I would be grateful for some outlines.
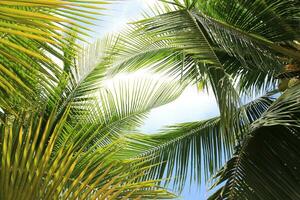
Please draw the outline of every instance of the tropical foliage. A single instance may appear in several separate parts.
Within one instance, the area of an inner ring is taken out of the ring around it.
[[[128,137],[139,140],[136,150],[127,152],[136,156],[151,155],[161,161],[166,161],[152,170],[149,176],[159,178],[167,176],[176,176],[173,185],[180,190],[186,183],[187,177],[200,184],[203,172],[215,192],[209,199],[296,199],[300,198],[299,187],[299,154],[297,150],[299,134],[298,126],[299,104],[297,91],[300,57],[299,34],[300,4],[296,1],[267,1],[257,0],[217,1],[211,0],[207,1],[195,0],[180,1],[174,0],[155,6],[151,14],[145,14],[145,19],[132,23],[129,29],[122,33],[115,49],[118,62],[113,64],[112,72],[131,71],[146,68],[193,83],[200,84],[213,91],[220,109],[220,117],[202,121],[180,124],[164,129],[157,135],[146,136],[134,134]],[[245,100],[256,98],[260,93],[264,96],[244,106]],[[284,94],[278,93],[277,86],[279,81],[279,88]]]
[[[70,53],[71,49],[65,47],[69,45],[68,36],[77,33],[77,38],[82,39],[86,34],[87,26],[81,23],[92,24],[100,13],[106,1],[79,1],[51,0],[47,1],[35,0],[17,0],[15,1],[1,1],[0,6],[1,11],[0,18],[0,56],[1,78],[1,108],[12,113],[21,108],[27,107],[34,107],[47,99],[48,94],[53,92],[63,76],[62,66],[59,66],[59,62],[66,62],[69,57],[64,55]]]
[[[99,132],[99,128],[94,125],[87,124],[79,125],[72,127],[67,121],[69,110],[68,108],[59,119],[55,118],[56,113],[55,109],[51,114],[50,117],[46,118],[40,114],[28,114],[18,120],[12,120],[5,125],[1,126],[2,133],[1,144],[2,149],[1,154],[1,172],[0,195],[1,199],[114,199],[136,199],[145,198],[150,199],[159,197],[166,199],[174,197],[172,194],[160,188],[155,181],[136,181],[137,178],[145,173],[146,169],[138,168],[141,164],[140,160],[121,161],[117,162],[110,159],[121,147],[124,142],[119,139],[112,142],[107,142],[107,136],[98,137]],[[91,146],[91,140],[97,137],[97,141]],[[82,136],[89,136],[88,138]]]
[[[241,0],[229,1],[207,0],[164,1],[153,8],[152,13],[145,13],[145,18],[133,23],[124,31],[117,36],[109,36],[90,45],[79,46],[77,41],[83,41],[92,22],[98,18],[106,1],[86,0],[19,0],[0,2],[0,102],[1,113],[0,158],[0,199],[166,199],[177,197],[162,187],[171,185],[176,192],[181,192],[188,181],[202,184],[203,176],[212,189],[210,199],[300,199],[300,155],[298,149],[300,145],[299,124],[300,109],[299,96],[300,48],[300,5],[299,1],[283,0]],[[219,106],[220,116],[205,120],[178,124],[167,127],[152,135],[140,134],[137,130],[151,109],[173,101],[182,93],[187,84],[194,84],[213,92]],[[132,72],[143,68],[160,75],[155,77],[122,78],[121,72]],[[161,78],[161,74],[169,79]]]
[[[124,159],[120,160],[113,159],[114,155],[126,146],[127,142],[123,135],[139,126],[146,115],[152,108],[162,105],[171,101],[181,94],[184,86],[174,81],[167,80],[163,81],[153,77],[146,77],[133,80],[129,79],[114,80],[110,84],[106,84],[106,74],[107,68],[112,61],[107,47],[115,40],[104,39],[93,45],[78,46],[75,40],[80,40],[86,25],[81,24],[85,22],[76,16],[89,19],[95,14],[91,9],[99,9],[98,5],[106,3],[98,1],[51,1],[5,1],[0,3],[2,20],[1,26],[12,25],[3,31],[2,41],[11,45],[1,46],[1,60],[3,71],[1,85],[12,85],[11,90],[1,87],[1,115],[0,156],[1,160],[0,171],[0,199],[150,199],[168,199],[176,196],[160,187],[157,180],[150,180],[140,181],[139,177],[144,176],[152,166],[144,167],[143,163],[151,158]],[[23,85],[31,90],[24,90]]]

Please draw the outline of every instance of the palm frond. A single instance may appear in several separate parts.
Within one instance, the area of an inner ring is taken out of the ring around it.
[[[0,107],[6,111],[21,109],[19,107],[26,109],[33,108],[33,105],[39,104],[47,98],[47,93],[54,93],[53,88],[55,88],[63,75],[63,71],[55,60],[64,60],[63,48],[67,42],[63,34],[69,34],[71,29],[80,34],[86,35],[86,27],[89,22],[84,19],[96,20],[95,16],[99,15],[98,11],[102,9],[106,1],[79,1],[51,0],[47,1],[33,0],[18,0],[16,1],[1,1],[0,6],[1,11],[0,18],[0,42],[1,94],[1,98],[5,99],[6,103],[1,103]],[[77,38],[82,38],[78,34]]]
[[[299,144],[299,104],[298,100],[299,92],[299,86],[295,86],[286,92],[272,104],[264,114],[252,124],[247,136],[238,147],[234,155],[220,171],[216,176],[217,180],[214,186],[221,186],[216,193],[211,196],[210,199],[296,199],[300,197],[299,189],[300,187],[299,181],[300,177],[299,169],[300,165],[299,160],[300,155],[298,151]]]
[[[272,79],[272,75],[281,71],[283,64],[287,62],[291,57],[299,61],[299,53],[294,44],[299,37],[299,23],[297,23],[299,12],[299,7],[297,2],[283,1],[275,1],[275,2],[256,0],[257,1],[239,1],[233,2],[225,1],[221,2],[212,0],[204,3],[204,2],[192,0],[190,1],[165,1],[179,9],[188,9],[191,14],[196,20],[198,24],[207,34],[207,39],[213,47],[221,63],[225,66],[227,60],[223,61],[224,54],[223,50],[229,54],[224,57],[235,57],[240,66],[238,70],[247,73],[253,71],[260,71],[260,77],[264,77],[264,74],[268,74],[268,80]],[[265,85],[265,80],[252,78],[246,82],[245,86],[251,89],[255,89]],[[243,19],[238,13],[242,13]],[[237,74],[229,74],[235,77]],[[280,26],[275,28],[274,24]],[[273,73],[266,73],[271,70]],[[276,81],[272,80],[273,84]]]
[[[263,95],[278,88],[278,79],[275,78],[277,74],[281,71],[282,66],[278,67],[272,66],[267,69],[258,67],[254,63],[248,62],[246,67],[237,59],[233,56],[227,55],[229,54],[219,53],[219,57],[221,62],[222,62],[226,72],[232,77],[234,83],[238,83],[235,85],[241,96],[257,97],[255,96]]]
[[[111,156],[117,152],[124,143],[121,141],[116,141],[101,147],[95,148],[91,151],[85,148],[89,140],[84,140],[81,136],[86,134],[91,135],[96,134],[91,130],[86,129],[82,132],[72,129],[71,137],[63,143],[57,146],[58,139],[63,130],[65,130],[66,120],[69,114],[67,109],[61,119],[56,119],[55,109],[49,118],[44,118],[38,114],[33,114],[27,113],[24,118],[12,119],[8,119],[7,124],[1,126],[0,157],[2,161],[0,171],[0,195],[1,199],[76,199],[116,199],[120,198],[141,199],[170,199],[176,196],[158,186],[156,180],[146,181],[137,181],[137,178],[145,173],[147,168],[142,169],[135,167],[140,164],[140,160],[118,162],[111,160]],[[46,125],[42,126],[43,120]],[[79,141],[82,145],[77,145]]]
[[[205,175],[206,180],[221,167],[225,160],[231,157],[232,153],[241,133],[227,132],[221,128],[221,124],[220,117],[216,117],[211,119],[197,122],[184,123],[168,127],[158,134],[148,135],[135,134],[128,136],[130,143],[127,149],[118,153],[118,157],[128,157],[149,156],[154,158],[151,163],[161,163],[152,169],[147,178],[175,177],[171,184],[180,191],[186,183],[188,177],[190,177],[190,182],[196,181],[199,184],[201,184],[201,173]],[[239,112],[245,112],[250,122],[255,120],[260,117],[273,101],[271,97],[266,96],[249,103],[239,109]],[[236,117],[235,127],[244,126],[244,130],[249,125],[242,121],[237,112]],[[235,128],[231,130],[240,130],[240,128]],[[167,180],[165,183],[168,184]]]
[[[189,10],[180,8],[173,10],[165,9],[165,13],[139,21],[133,24],[133,29],[129,34],[120,36],[119,45],[116,45],[116,59],[121,61],[114,66],[118,70],[136,70],[142,67],[154,69],[168,74],[169,75],[179,77],[184,80],[191,80],[195,82],[206,79],[210,84],[218,102],[222,118],[223,124],[230,124],[232,119],[231,115],[239,105],[239,96],[233,85],[232,79],[226,72],[215,51],[214,44],[210,43],[211,39],[207,38],[207,33],[197,22],[195,18]],[[222,89],[226,84],[227,90]]]
[[[106,37],[98,40],[94,43],[82,46],[79,51],[75,51],[70,54],[70,51],[65,52],[70,59],[66,60],[68,66],[67,68],[68,78],[61,92],[58,92],[60,96],[59,100],[61,103],[59,111],[60,113],[64,110],[66,105],[78,98],[78,99],[82,98],[87,95],[95,93],[100,88],[103,86],[103,82],[108,79],[107,72],[108,67],[112,63],[111,56],[109,49],[115,44],[115,37],[111,36]],[[71,37],[71,42],[68,48],[72,50],[72,48],[76,47],[76,38]],[[54,101],[58,99],[56,98]]]
[[[161,80],[157,78],[149,76],[148,78],[143,77],[141,78],[131,77],[125,76],[125,78],[116,79],[106,83],[98,91],[93,94],[76,98],[71,102],[71,121],[77,122],[96,124],[101,127],[100,135],[110,134],[112,136],[117,136],[124,133],[124,130],[133,130],[141,125],[146,116],[147,113],[152,109],[170,102],[177,98],[183,91],[187,84],[179,84],[178,82],[171,80]]]
[[[283,42],[292,41],[299,38],[299,26],[298,22],[299,12],[299,2],[286,0],[281,1],[277,0],[273,1],[269,0],[258,0],[252,1],[248,0],[244,1],[240,0],[234,2],[224,1],[220,2],[215,0],[211,0],[205,3],[199,2],[196,6],[197,8],[213,18],[227,23],[239,29],[247,32],[250,34],[259,35],[262,37],[274,42]],[[228,12],[224,12],[225,9]]]
[[[255,54],[255,48],[259,51],[263,51],[264,55],[261,56],[268,58],[267,55],[270,50],[264,50],[266,47],[285,56],[299,60],[299,55],[296,50],[287,44],[299,38],[299,24],[297,24],[299,12],[299,2],[281,1],[270,1],[254,0],[256,1],[219,2],[211,0],[208,4],[197,6],[198,9],[211,16],[212,17],[205,16],[199,12],[197,14],[202,24],[214,35],[214,39],[227,50],[232,53],[237,52],[242,55],[244,54],[238,50],[238,47],[248,47],[251,53],[253,58],[259,58],[259,55]],[[239,45],[228,45],[235,43]]]
[[[110,35],[96,41],[95,43],[84,46],[76,58],[76,67],[72,69],[71,76],[73,77],[72,87],[76,87],[76,92],[80,95],[89,93],[97,90],[102,86],[101,81],[103,82],[105,80],[104,77],[109,78],[106,75],[108,68],[112,61],[112,56],[110,50],[116,42],[117,37]]]

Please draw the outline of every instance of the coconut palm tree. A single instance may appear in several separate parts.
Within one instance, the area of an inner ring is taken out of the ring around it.
[[[134,23],[128,31],[116,39],[111,38],[79,50],[75,42],[82,33],[82,26],[74,23],[74,16],[82,16],[82,11],[86,13],[83,18],[90,18],[91,3],[100,4],[93,1],[29,1],[2,1],[3,12],[2,17],[3,30],[1,54],[2,77],[1,82],[1,105],[2,113],[0,149],[1,163],[1,198],[8,199],[60,199],[171,198],[175,196],[157,186],[160,181],[168,184],[171,180],[180,191],[185,183],[187,174],[201,184],[201,165],[208,180],[215,173],[212,186],[215,192],[210,199],[299,199],[299,154],[297,150],[299,143],[299,110],[297,78],[299,27],[299,3],[292,1],[206,1],[173,1],[157,9],[144,20]],[[220,117],[198,122],[180,124],[167,128],[157,135],[127,134],[137,127],[150,109],[173,100],[181,93],[187,81],[212,88],[220,108]],[[146,67],[177,77],[177,81],[143,80],[122,82],[110,87],[104,85],[108,71],[135,70]],[[279,98],[271,96],[277,91],[275,75],[281,71],[284,65],[293,66],[295,70],[278,75],[287,84],[286,91]],[[264,96],[244,105],[240,97],[251,96],[259,92]],[[53,56],[63,61],[60,66],[53,62]],[[60,31],[67,32],[61,39],[55,38],[62,35]],[[175,175],[176,179],[163,179]],[[178,80],[185,84],[178,86]],[[14,23],[21,26],[9,26]],[[54,41],[61,43],[54,46]]]
[[[300,168],[298,148],[300,144],[299,135],[299,87],[298,82],[300,55],[299,37],[300,33],[300,5],[298,1],[239,0],[233,1],[223,1],[211,0],[207,1],[195,0],[179,1],[168,1],[153,8],[153,13],[146,14],[145,19],[132,23],[126,32],[121,34],[117,44],[114,48],[116,61],[112,65],[112,73],[123,71],[135,71],[143,67],[172,76],[178,79],[201,85],[212,90],[219,105],[220,117],[198,122],[180,124],[165,128],[160,134],[148,136],[137,134],[129,136],[139,148],[123,151],[119,156],[152,156],[156,158],[150,162],[165,161],[149,172],[148,177],[162,178],[177,175],[172,184],[180,190],[186,182],[186,177],[201,183],[201,172],[203,167],[206,180],[210,179],[214,193],[209,199],[300,199]],[[263,96],[247,104],[244,103],[257,97],[259,93]],[[279,83],[280,94],[277,87],[278,82]]]
[[[81,90],[72,90],[72,94],[76,93],[76,98],[68,96],[68,103],[54,107],[48,106],[39,112],[25,111],[16,116],[12,115],[6,115],[6,121],[1,126],[1,169],[0,182],[1,199],[113,199],[126,198],[135,199],[165,199],[174,198],[175,196],[158,185],[158,180],[148,180],[142,181],[137,179],[146,173],[153,166],[144,167],[143,162],[152,158],[121,159],[114,159],[114,155],[125,147],[128,142],[124,135],[139,126],[150,109],[168,102],[177,97],[182,91],[182,87],[175,82],[162,82],[158,80],[144,78],[137,80],[124,80],[116,82],[113,86],[107,87],[103,86],[96,92],[81,96],[76,92]],[[84,81],[75,88],[80,88],[88,82]],[[119,97],[124,95],[124,99]]]
[[[115,154],[127,146],[127,141],[123,134],[134,131],[142,122],[147,113],[153,108],[169,102],[176,98],[182,91],[184,87],[174,81],[164,81],[151,77],[132,80],[117,80],[109,84],[105,84],[107,77],[106,71],[113,61],[108,49],[114,41],[113,37],[101,40],[92,45],[78,46],[75,40],[80,40],[86,27],[80,24],[94,15],[93,9],[99,9],[98,5],[106,2],[99,1],[67,1],[53,0],[49,1],[29,0],[0,2],[0,28],[2,34],[0,40],[1,92],[0,97],[1,101],[0,170],[0,199],[136,199],[173,199],[175,195],[160,187],[157,180],[139,180],[152,166],[144,167],[144,163],[152,158],[137,158],[118,160],[114,159]]]

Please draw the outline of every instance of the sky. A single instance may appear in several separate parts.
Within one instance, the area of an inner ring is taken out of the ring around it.
[[[203,92],[199,92],[195,86],[189,86],[178,99],[166,105],[153,109],[149,115],[141,129],[143,133],[151,134],[156,132],[165,126],[183,122],[196,121],[205,119],[219,115],[216,102],[213,96]],[[156,0],[127,0],[114,4],[108,6],[108,11],[105,11],[107,15],[102,17],[100,22],[97,24],[97,28],[94,28],[95,31],[93,35],[92,41],[102,37],[106,34],[120,31],[125,27],[128,22],[141,18],[141,12],[146,10],[156,2]],[[188,200],[204,200],[208,195],[204,186],[198,189],[196,185],[192,185],[192,187],[186,187],[181,195],[181,199]]]
[[[125,27],[128,22],[141,18],[141,13],[145,10],[146,10],[151,6],[158,2],[156,1],[158,0],[123,0],[118,3],[114,3],[105,7],[109,10],[105,11],[106,15],[101,18],[102,21],[98,24],[101,25],[97,27],[96,32],[96,33],[100,34],[104,34],[108,33],[117,32],[121,30]]]

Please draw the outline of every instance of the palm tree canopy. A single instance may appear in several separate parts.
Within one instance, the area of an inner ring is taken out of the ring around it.
[[[300,2],[288,0],[244,0],[228,1],[206,0],[164,1],[163,6],[158,6],[142,20],[132,23],[127,30],[115,37],[110,36],[91,45],[79,46],[76,42],[87,36],[88,27],[101,11],[106,1],[91,0],[18,0],[0,2],[0,128],[2,133],[0,137],[0,199],[9,199],[167,199],[176,197],[160,186],[171,184],[180,192],[190,176],[190,180],[201,184],[202,166],[206,181],[210,179],[211,188],[216,192],[209,199],[300,199],[300,191],[299,116],[299,81],[296,75],[294,82],[290,82],[291,77],[276,75],[287,70],[285,66],[299,67]],[[139,134],[137,130],[150,110],[176,99],[182,92],[188,83],[201,85],[212,90],[219,106],[220,116],[211,119],[174,125],[161,130],[158,134],[150,135]],[[110,85],[106,83],[108,77],[120,72],[136,71],[143,68],[174,77],[174,81],[145,78],[115,81]],[[285,92],[278,93],[276,76],[287,81]],[[245,104],[243,98],[256,96],[260,92],[263,96]]]
[[[277,88],[276,75],[284,70],[284,65],[291,63],[299,67],[299,19],[300,7],[299,2],[293,1],[213,1],[175,1],[166,1],[165,6],[157,6],[145,19],[132,23],[128,31],[123,33],[114,49],[119,62],[113,63],[112,72],[125,71],[133,71],[143,68],[148,68],[194,83],[200,83],[212,88],[220,108],[221,118],[202,122],[198,124],[206,137],[200,137],[202,131],[194,131],[193,139],[184,140],[185,134],[197,127],[197,123],[193,124],[182,124],[171,129],[169,134],[168,129],[163,131],[164,136],[144,136],[132,135],[133,144],[138,139],[136,151],[126,152],[130,155],[137,155],[144,152],[157,156],[159,161],[167,161],[152,172],[151,176],[162,177],[165,172],[169,175],[180,174],[182,178],[176,178],[176,185],[184,184],[189,161],[193,162],[195,179],[200,180],[200,161],[204,161],[205,170],[214,173],[221,165],[224,158],[222,154],[235,151],[233,158],[240,157],[235,155],[248,145],[247,140],[260,132],[274,132],[274,137],[278,137],[277,132],[285,131],[288,139],[290,134],[298,134],[297,129],[290,130],[290,122],[298,122],[295,115],[287,112],[279,106],[273,109],[272,105],[280,105],[276,102],[289,101],[287,96],[292,93],[287,92],[275,102],[271,101],[261,107],[257,105],[251,108],[259,114],[252,116],[243,108],[240,97],[246,94],[252,96],[256,93],[266,93]],[[228,163],[228,168],[221,173],[220,183],[227,181],[226,186],[219,190],[213,198],[244,199],[268,199],[266,194],[275,193],[271,183],[278,182],[275,178],[260,189],[253,182],[243,183],[249,181],[243,176],[252,165],[247,165],[245,169],[238,168],[243,166],[233,166]],[[273,194],[272,198],[286,197],[292,199],[298,196],[298,184],[297,177],[283,180],[282,190],[294,185],[277,197]],[[274,151],[269,160],[265,157],[255,163],[257,168],[261,167],[266,176],[272,177],[271,173],[281,173],[276,166],[273,172],[268,173],[259,162],[269,163],[276,160],[279,166],[285,163],[285,159],[277,156]],[[271,113],[275,111],[278,116],[275,126],[274,118],[265,118],[265,114]],[[286,148],[282,143],[278,143],[278,152],[283,152]],[[228,177],[232,171],[241,174]],[[294,143],[291,143],[291,154],[296,155],[293,151]],[[270,123],[273,128],[264,128],[270,126],[262,123]],[[204,159],[199,158],[203,150]],[[265,148],[266,154],[272,150]],[[252,127],[260,124],[256,130]],[[236,185],[230,185],[233,179]],[[226,197],[228,188],[230,195]],[[258,173],[253,177],[258,177]]]

